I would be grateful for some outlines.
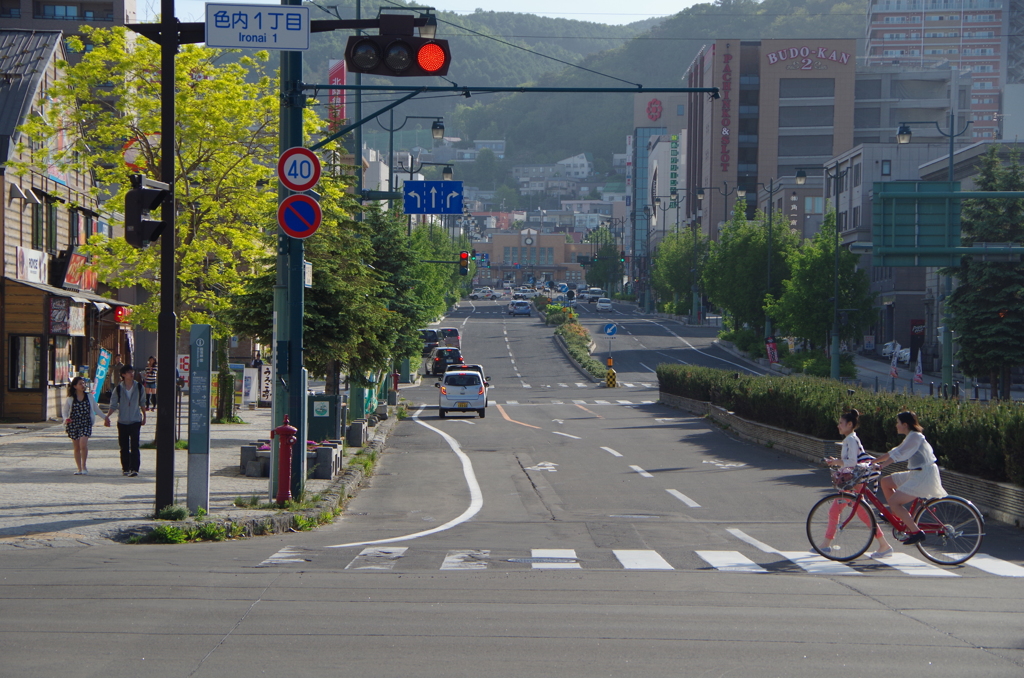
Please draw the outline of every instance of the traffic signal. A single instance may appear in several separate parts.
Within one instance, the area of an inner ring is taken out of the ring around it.
[[[346,70],[350,72],[400,77],[442,76],[447,74],[451,60],[448,41],[414,36],[414,19],[413,15],[381,14],[380,19],[380,35],[354,36],[349,38],[345,53]]]
[[[625,263],[626,259],[626,253],[623,251],[620,252],[620,257],[619,259],[620,263]]]
[[[125,239],[133,247],[140,248],[157,239],[163,230],[163,221],[149,219],[150,212],[160,207],[169,193],[169,188],[167,184],[149,179],[138,174],[130,175],[131,187],[126,194],[124,214],[125,232]]]
[[[469,263],[469,252],[465,251],[461,251],[459,259],[459,275],[464,276],[468,275]]]
[[[474,262],[478,261],[477,260],[477,253],[475,249],[471,250],[471,256]]]

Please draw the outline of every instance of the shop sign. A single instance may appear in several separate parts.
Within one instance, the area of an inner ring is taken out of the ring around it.
[[[723,63],[720,92],[720,121],[721,125],[720,148],[720,166],[723,173],[729,172],[731,164],[730,144],[731,140],[731,97],[732,69],[730,63],[734,56],[727,52],[722,55]]]
[[[75,303],[71,303],[69,309],[68,333],[72,336],[85,336],[85,307]]]
[[[49,300],[49,334],[68,335],[70,330],[70,309],[71,303],[69,298],[50,295]]]
[[[117,306],[114,310],[114,317],[116,322],[124,324],[128,322],[132,311],[131,307],[123,306]]]
[[[48,255],[44,252],[22,247],[17,247],[17,279],[21,281],[46,284],[48,281]]]
[[[851,61],[851,54],[826,47],[818,47],[800,46],[785,48],[770,52],[765,55],[768,64],[773,65],[785,62],[789,62],[786,67],[789,70],[827,70],[828,66],[825,62],[832,62],[845,65]]]
[[[92,291],[96,290],[97,280],[96,272],[86,267],[88,263],[88,257],[84,254],[80,252],[78,248],[74,248],[69,256],[68,263],[63,282],[63,288]]]

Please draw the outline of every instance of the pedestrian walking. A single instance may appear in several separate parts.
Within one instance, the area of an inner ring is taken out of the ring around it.
[[[143,373],[142,378],[143,385],[145,389],[145,410],[147,411],[157,406],[157,400],[156,396],[157,390],[157,361],[154,356],[150,356],[147,361],[147,365]]]
[[[141,466],[140,435],[141,427],[146,423],[146,414],[143,408],[143,386],[135,381],[135,372],[131,364],[126,364],[121,369],[122,382],[112,391],[109,412],[105,419],[105,426],[110,427],[110,414],[117,413],[118,417],[117,428],[122,470],[124,476],[137,477]]]
[[[74,446],[74,457],[77,469],[74,475],[88,475],[87,463],[88,451],[88,440],[92,434],[93,424],[95,416],[105,417],[104,413],[100,410],[92,395],[86,391],[87,381],[78,375],[71,382],[68,389],[68,395],[62,407],[62,416],[65,422],[65,429]]]

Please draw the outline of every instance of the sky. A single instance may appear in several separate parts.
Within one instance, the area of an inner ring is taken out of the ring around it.
[[[625,24],[653,17],[670,16],[693,4],[697,4],[698,0],[634,0],[626,4],[620,0],[533,0],[518,0],[513,10],[519,13],[530,13],[548,17],[554,17],[608,24]],[[471,14],[478,8],[488,11],[510,11],[508,0],[437,0],[429,4],[440,10],[460,14]],[[176,15],[183,21],[204,21],[205,2],[197,0],[176,0]],[[159,10],[160,0],[136,0],[140,18],[144,21],[150,20]],[[250,0],[241,4],[281,4],[265,0]],[[312,18],[329,18],[326,14],[312,10]],[[323,0],[320,4],[330,6],[331,0]]]

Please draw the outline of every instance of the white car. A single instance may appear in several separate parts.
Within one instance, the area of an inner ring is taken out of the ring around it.
[[[612,311],[613,309],[611,300],[607,298],[599,298],[596,304],[596,311]]]
[[[488,398],[486,385],[481,374],[474,371],[449,371],[444,374],[441,382],[434,385],[439,389],[438,414],[440,418],[445,418],[448,412],[476,412],[480,418],[485,418]]]

